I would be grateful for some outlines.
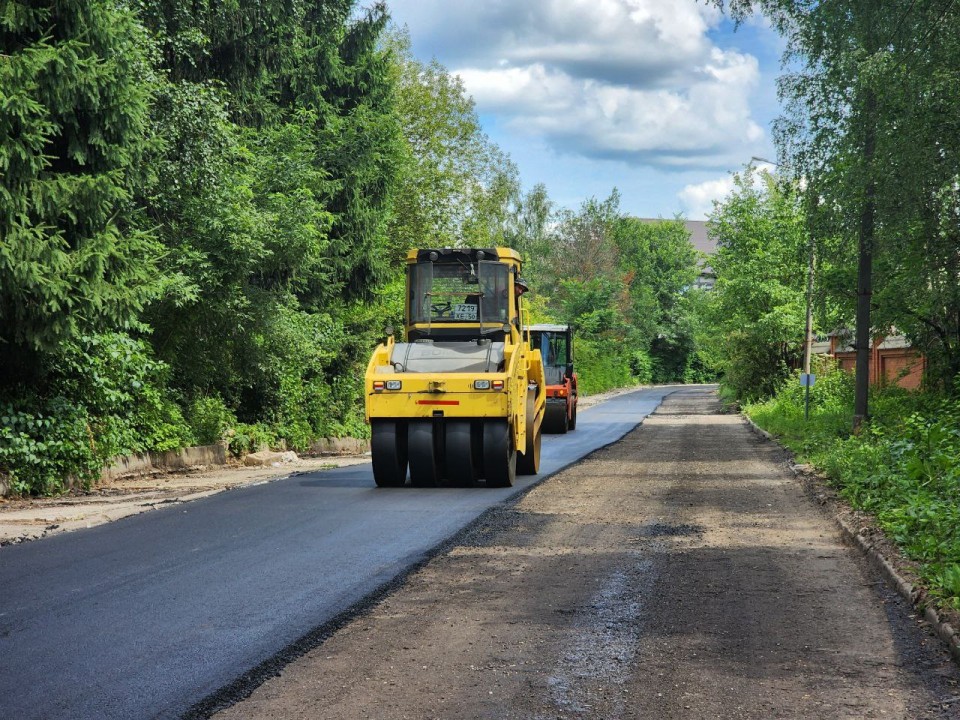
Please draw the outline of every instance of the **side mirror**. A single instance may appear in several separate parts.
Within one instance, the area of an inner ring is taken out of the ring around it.
[[[387,337],[391,337],[394,335],[395,331],[394,327],[392,325],[388,325],[384,328],[384,332]]]

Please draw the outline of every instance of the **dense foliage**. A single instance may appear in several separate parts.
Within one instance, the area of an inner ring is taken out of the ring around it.
[[[152,92],[146,35],[132,14],[111,2],[40,3],[7,1],[0,16],[0,232],[0,385],[37,381],[38,354],[49,353],[89,332],[130,325],[155,291],[152,266],[158,250],[148,233],[133,226],[131,200],[148,143],[149,110]]]
[[[158,355],[172,366],[172,382],[188,399],[218,397],[243,421],[267,420],[289,444],[302,449],[316,436],[347,425],[359,429],[355,385],[345,386],[337,378],[359,368],[374,330],[357,319],[371,317],[362,309],[388,275],[391,262],[385,232],[401,145],[389,74],[390,60],[376,45],[386,19],[382,5],[351,22],[352,2],[211,4],[187,13],[180,3],[144,2],[144,17],[162,43],[166,78],[155,106],[155,131],[159,142],[152,185],[144,188],[144,204],[168,250],[160,263],[169,291],[147,311]]]
[[[696,287],[700,272],[700,259],[690,240],[690,234],[680,219],[651,222],[629,217],[619,219],[616,230],[619,269],[624,272],[629,298],[630,335],[637,346],[631,358],[632,370],[644,382],[710,382],[715,380],[718,368],[697,336],[696,330],[702,317],[701,305],[706,294]]]
[[[786,72],[779,81],[786,111],[775,127],[781,160],[803,187],[805,216],[819,258],[833,258],[833,266],[818,276],[818,292],[843,313],[836,319],[847,327],[854,327],[854,307],[858,291],[858,257],[863,260],[859,294],[869,293],[868,333],[902,332],[929,360],[927,384],[950,393],[960,368],[960,230],[958,203],[960,192],[960,5],[932,0],[886,0],[868,3],[853,0],[811,3],[794,0],[732,0],[726,3],[740,19],[755,9],[763,10],[787,41]]]
[[[107,333],[81,337],[65,344],[46,369],[44,391],[9,397],[0,404],[0,466],[10,473],[12,489],[17,492],[54,492],[61,488],[69,474],[83,481],[95,478],[108,460],[114,456],[147,450],[169,450],[192,444],[195,436],[185,422],[180,407],[163,391],[169,370],[165,364],[156,360],[148,344],[121,333]]]
[[[703,342],[713,347],[721,360],[724,382],[741,400],[770,396],[800,363],[802,355],[809,244],[799,199],[791,186],[777,183],[772,175],[765,172],[758,175],[749,166],[744,173],[736,176],[734,192],[714,209],[709,222],[710,231],[717,240],[717,252],[710,262],[716,274],[715,288],[705,309],[709,320]]]
[[[521,200],[517,222],[512,231],[513,245],[535,259],[525,271],[536,290],[533,305],[535,319],[573,323],[576,329],[577,362],[584,392],[592,393],[637,382],[701,382],[715,379],[716,370],[699,346],[694,333],[700,290],[693,287],[699,274],[698,257],[682,220],[642,221],[622,214],[619,195],[616,190],[605,200],[587,199],[578,210],[562,209],[553,212],[540,186]]]
[[[0,467],[17,490],[56,491],[70,475],[86,480],[115,454],[220,440],[229,426],[238,451],[262,442],[306,448],[317,436],[363,433],[358,379],[381,320],[381,292],[398,259],[386,231],[405,153],[395,92],[392,55],[381,44],[388,16],[382,3],[358,14],[353,0],[204,2],[69,0],[37,3],[6,2],[0,17],[0,204],[0,399],[4,406]]]

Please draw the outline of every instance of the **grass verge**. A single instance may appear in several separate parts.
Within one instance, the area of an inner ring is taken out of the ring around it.
[[[920,573],[932,597],[947,607],[960,610],[960,398],[931,393],[911,393],[894,387],[876,388],[870,393],[871,421],[858,435],[852,435],[853,376],[829,366],[823,366],[811,391],[809,420],[804,419],[804,392],[796,376],[770,400],[747,405],[743,408],[750,418],[792,451],[798,460],[816,467],[854,508],[874,514],[880,527],[899,545],[906,555],[920,564]]]

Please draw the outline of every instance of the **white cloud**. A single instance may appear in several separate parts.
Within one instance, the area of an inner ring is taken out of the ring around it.
[[[400,0],[408,23],[434,38],[448,67],[462,77],[480,112],[495,114],[511,132],[541,138],[557,153],[596,159],[614,159],[636,166],[651,166],[663,169],[722,168],[741,163],[764,138],[764,130],[751,118],[750,99],[760,80],[756,57],[715,46],[707,33],[721,21],[719,10],[694,0],[470,0]]]
[[[678,195],[685,215],[688,219],[697,220],[705,219],[713,210],[715,202],[721,201],[731,194],[734,188],[733,176],[729,175],[722,178],[703,182],[698,184],[687,184]]]
[[[597,158],[619,159],[628,163],[677,168],[696,166],[727,167],[738,160],[763,138],[764,132],[750,116],[748,92],[755,84],[758,73],[755,59],[743,54],[714,50],[705,64],[692,72],[689,84],[679,89],[639,88],[572,76],[542,63],[493,69],[462,69],[457,71],[482,112],[495,112],[515,132],[544,136],[557,151]]]
[[[730,196],[735,186],[733,172],[723,177],[694,184],[688,184],[677,194],[685,215],[690,219],[703,219],[714,210],[714,202],[722,202]],[[738,172],[741,178],[749,177],[753,189],[759,192],[763,192],[769,179],[767,175],[775,175],[777,171],[777,163],[753,156]],[[749,176],[744,173],[750,168],[754,170]]]
[[[419,33],[431,36],[446,62],[461,66],[482,67],[502,59],[522,65],[534,62],[545,62],[562,68],[571,75],[582,76],[585,68],[590,70],[589,77],[603,77],[604,69],[617,75],[617,69],[663,68],[708,52],[710,45],[703,35],[722,17],[716,9],[693,0],[510,0],[394,0],[390,5],[401,10],[409,24],[417,27]]]

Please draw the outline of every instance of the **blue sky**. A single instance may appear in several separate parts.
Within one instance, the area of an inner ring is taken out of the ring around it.
[[[731,172],[742,169],[752,156],[775,158],[770,125],[780,111],[775,86],[783,43],[759,17],[737,29],[714,8],[696,0],[386,0],[395,24],[408,27],[414,55],[425,62],[434,58],[463,79],[467,91],[474,99],[486,134],[517,163],[525,189],[544,182],[552,201],[573,209],[590,196],[605,198],[617,186],[624,212],[643,217],[670,217],[680,212],[690,219],[703,219],[712,201],[729,192]]]

